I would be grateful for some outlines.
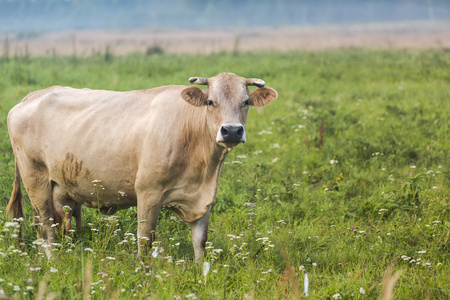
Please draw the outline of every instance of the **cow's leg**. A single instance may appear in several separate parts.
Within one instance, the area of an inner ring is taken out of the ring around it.
[[[54,242],[55,234],[54,228],[51,226],[54,222],[54,215],[51,191],[51,185],[47,177],[37,172],[32,175],[28,174],[21,177],[33,208],[34,222],[43,224],[37,228],[39,228],[38,236],[41,238],[46,239],[49,245]]]
[[[35,203],[33,203],[34,209],[39,217],[40,223],[42,224],[39,230],[41,238],[46,239],[49,245],[54,242],[55,234],[54,228],[52,227],[54,218],[53,209],[53,205],[51,204],[50,193],[46,194],[44,199],[44,193],[38,196],[36,192],[32,192],[33,197],[30,197],[30,199],[34,198],[36,200],[30,200]],[[27,195],[30,195],[29,191]]]
[[[206,241],[207,241],[207,235],[211,205],[206,214],[201,218],[194,222],[190,223],[191,227],[191,234],[193,246],[194,247],[195,259],[196,261],[200,261],[202,259]]]
[[[53,189],[52,194],[55,218],[55,223],[57,223],[60,234],[62,234],[64,229],[65,232],[67,232],[71,229],[71,217],[80,214],[81,219],[81,212],[77,206],[78,203],[74,202],[67,193],[61,186],[56,183],[53,183],[52,188]],[[78,217],[77,219],[77,227],[78,225]],[[75,208],[77,210],[75,213]]]
[[[26,190],[32,206],[34,219],[35,223],[43,224],[38,227],[38,237],[47,240],[47,247],[51,247],[51,245],[54,241],[55,235],[55,231],[52,226],[54,221],[54,213],[53,208],[51,182],[49,179],[48,170],[45,163],[36,159],[32,159],[16,156],[21,171],[22,182]],[[45,248],[46,255],[51,257],[51,253],[48,248]]]
[[[81,219],[82,207],[83,205],[80,203],[75,203],[74,207],[73,208],[73,217],[75,217],[76,221],[76,227],[77,229],[81,229],[82,223]]]
[[[42,223],[41,218],[38,212],[32,203],[33,220],[33,224],[38,227],[36,227],[37,231],[37,238],[39,239],[43,238],[40,233],[41,231],[40,227],[43,225],[41,225]]]
[[[154,235],[156,228],[157,221],[158,217],[161,207],[159,204],[155,204],[149,199],[145,199],[145,201],[140,200],[138,196],[137,207],[138,229],[137,235],[138,241],[138,255],[146,255],[148,254],[154,239]]]

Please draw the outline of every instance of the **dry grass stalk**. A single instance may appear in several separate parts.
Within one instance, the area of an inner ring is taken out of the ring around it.
[[[84,273],[84,277],[83,294],[83,299],[89,299],[90,297],[90,288],[92,276],[92,262],[93,261],[89,260],[86,265]]]
[[[42,279],[39,284],[38,290],[36,296],[35,300],[43,300],[45,299],[45,295],[47,284],[49,277],[49,276],[47,273]]]
[[[361,269],[356,275],[353,280],[354,281],[356,281],[362,274],[363,272],[364,274],[365,269]]]
[[[284,294],[285,298],[281,294],[281,298],[287,299],[290,298],[288,292],[288,283],[290,282],[291,285],[293,290],[293,297],[290,299],[300,299],[300,292],[298,282],[296,277],[295,270],[293,266],[291,266],[287,253],[284,247],[280,245],[278,245],[278,247],[283,258],[286,264],[286,268],[282,276],[281,282],[280,286],[282,291]],[[277,290],[277,294],[278,294],[279,290]],[[278,297],[279,299],[280,295],[277,295]]]
[[[394,288],[397,281],[404,271],[404,269],[397,271],[394,275],[392,274],[393,270],[393,264],[391,264],[386,270],[382,285],[383,285],[381,293],[380,300],[389,300],[394,299]]]
[[[49,300],[60,299],[60,293],[58,292],[52,292],[48,294],[46,298],[46,300]]]

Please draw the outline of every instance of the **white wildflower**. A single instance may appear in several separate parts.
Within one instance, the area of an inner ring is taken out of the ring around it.
[[[30,267],[30,271],[39,271],[42,269],[39,267],[35,267],[37,268]]]
[[[33,241],[33,244],[37,245],[41,245],[45,243],[45,240],[41,239],[40,239]]]
[[[6,222],[4,223],[6,228],[12,227],[16,227],[17,224],[18,226],[18,223],[14,222]]]
[[[208,262],[204,262],[203,265],[203,273],[204,277],[206,277],[210,269],[210,263]]]
[[[270,131],[263,130],[258,133],[259,135],[268,134],[272,134],[272,132]]]

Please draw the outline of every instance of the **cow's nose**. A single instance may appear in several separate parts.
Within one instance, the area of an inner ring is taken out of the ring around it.
[[[224,142],[241,142],[244,136],[245,130],[244,132],[244,127],[241,125],[222,125],[220,131]]]

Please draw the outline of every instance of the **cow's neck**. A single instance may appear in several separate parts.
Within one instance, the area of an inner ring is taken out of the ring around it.
[[[184,119],[186,120],[183,128],[184,134],[184,138],[182,141],[182,148],[185,149],[186,156],[197,161],[195,163],[202,166],[204,180],[207,181],[212,180],[217,181],[220,170],[229,151],[231,150],[217,144],[214,132],[211,132],[206,115],[206,109],[193,107],[188,107],[187,114],[191,117]]]

